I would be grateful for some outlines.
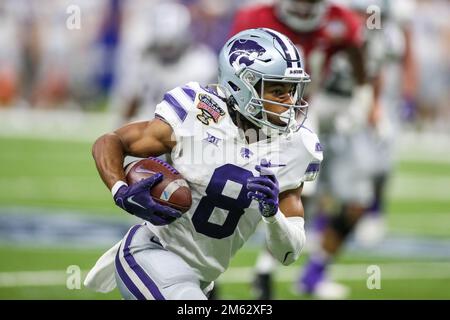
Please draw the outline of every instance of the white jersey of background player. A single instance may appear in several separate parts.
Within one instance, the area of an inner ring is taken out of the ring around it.
[[[305,242],[300,194],[303,182],[315,179],[323,153],[317,136],[302,125],[306,117],[307,103],[301,99],[305,83],[309,81],[309,77],[304,71],[299,52],[288,38],[270,29],[252,29],[241,32],[226,43],[220,55],[219,86],[206,88],[193,81],[167,92],[156,110],[156,119],[148,125],[170,126],[175,141],[170,153],[174,167],[185,177],[192,191],[193,204],[190,210],[170,224],[157,226],[147,223],[133,227],[122,241],[102,257],[88,276],[85,285],[105,292],[114,285],[111,275],[111,260],[116,255],[116,281],[124,298],[173,299],[205,299],[204,290],[227,269],[230,260],[254,232],[262,218],[265,223],[269,250],[283,265],[296,261]],[[248,197],[248,178],[272,175],[278,182],[276,196],[290,213],[279,211],[271,217],[261,217],[268,207]],[[125,186],[119,178],[107,178],[114,171],[105,164],[105,145],[115,145],[113,134],[100,137],[94,147],[94,154],[101,176],[115,195]],[[117,130],[115,134],[127,136],[127,132],[139,129],[143,124],[135,123]],[[123,170],[115,168],[117,176],[123,176]],[[268,139],[258,140],[255,134],[261,134]],[[255,125],[263,131],[249,130]],[[130,255],[136,260],[129,264]],[[265,167],[258,170],[257,165]]]
[[[400,127],[401,113],[407,110],[402,104],[412,103],[415,99],[417,84],[416,62],[412,50],[411,36],[412,19],[414,15],[415,4],[413,0],[383,1],[376,2],[363,0],[352,0],[351,4],[354,9],[364,14],[369,5],[377,4],[380,9],[381,19],[381,29],[366,30],[367,44],[367,53],[370,58],[368,68],[371,74],[376,80],[379,92],[379,98],[377,102],[380,106],[380,112],[378,121],[375,126],[368,129],[363,143],[371,147],[367,153],[372,160],[370,164],[375,194],[374,202],[369,209],[371,214],[365,215],[355,231],[355,238],[361,244],[369,246],[375,244],[381,240],[385,233],[385,229],[382,212],[384,205],[385,186],[391,169],[393,165],[393,153],[396,140]]]
[[[139,120],[150,119],[154,117],[155,107],[166,91],[190,81],[197,81],[201,83],[209,83],[217,77],[217,58],[214,52],[206,45],[194,43],[191,30],[191,16],[189,11],[184,5],[174,2],[138,3],[130,2],[128,6],[123,31],[124,44],[122,45],[118,70],[121,76],[113,94],[113,103],[115,108],[126,109],[121,111],[123,115],[122,123],[132,120]]]
[[[382,139],[387,139],[386,126],[381,126],[380,115],[381,106],[379,94],[375,94],[369,104],[358,103],[352,109],[351,99],[354,82],[348,57],[336,54],[331,62],[330,72],[326,82],[325,91],[313,102],[320,114],[321,138],[327,151],[327,157],[320,179],[320,191],[328,202],[328,206],[322,209],[330,213],[328,226],[321,234],[322,244],[313,249],[311,257],[298,283],[298,289],[312,293],[315,297],[336,299],[346,297],[349,291],[346,287],[326,280],[326,270],[354,228],[357,221],[375,204],[379,194],[378,180],[375,180],[380,169],[387,160],[381,156],[387,152],[380,147]],[[370,12],[380,12],[372,8],[383,9],[383,1],[349,0],[351,7],[359,12],[366,22],[365,39],[366,67],[367,75],[375,89],[379,85],[380,75],[387,58],[387,51],[385,11],[381,10],[381,15],[369,18]],[[358,243],[370,244],[383,237],[383,228],[378,227],[371,218],[365,228],[357,229]],[[368,22],[377,19],[381,29],[373,29]],[[373,105],[372,110],[362,107],[366,105]],[[319,240],[311,243],[321,244]],[[378,89],[373,93],[379,93]],[[338,210],[333,208],[343,208]]]
[[[333,58],[330,69],[330,75],[326,82],[326,89],[315,102],[318,110],[323,133],[329,137],[330,148],[335,151],[330,154],[334,164],[342,169],[331,169],[331,172],[338,172],[343,174],[333,174],[330,178],[330,185],[332,192],[340,198],[364,204],[370,203],[373,197],[373,190],[371,183],[372,177],[382,170],[387,170],[391,163],[388,147],[394,139],[395,132],[393,129],[395,114],[399,109],[402,79],[399,64],[404,51],[404,39],[394,13],[397,7],[403,8],[402,24],[405,24],[407,12],[412,12],[404,6],[399,5],[405,1],[398,1],[396,6],[390,4],[386,1],[354,0],[340,1],[347,4],[353,9],[361,13],[364,18],[369,19],[367,15],[374,6],[380,9],[380,15],[376,17],[381,27],[380,29],[367,25],[365,32],[366,71],[373,84],[380,86],[374,91],[379,92],[371,104],[377,105],[377,115],[369,114],[369,110],[362,108],[352,110],[348,107],[351,100],[351,93],[355,85],[350,64],[346,56],[337,54]]]

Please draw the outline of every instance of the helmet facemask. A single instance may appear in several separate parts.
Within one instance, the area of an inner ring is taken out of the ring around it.
[[[250,100],[244,108],[243,115],[250,121],[262,129],[266,135],[270,136],[282,134],[290,134],[298,131],[306,119],[308,108],[308,103],[302,99],[306,83],[310,82],[309,76],[303,72],[295,76],[285,76],[261,74],[257,71],[245,68],[239,75],[240,78],[250,92],[252,96]],[[273,100],[265,99],[264,96],[265,89],[277,82],[284,84],[292,85],[292,89],[290,93],[292,103],[286,103]],[[282,107],[287,110],[279,113],[268,110],[264,107],[264,103]],[[279,121],[271,121],[271,119],[276,119]]]

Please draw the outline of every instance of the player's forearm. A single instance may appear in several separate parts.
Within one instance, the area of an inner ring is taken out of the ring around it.
[[[286,218],[280,211],[274,216],[269,218],[262,218],[266,226],[266,237],[267,247],[274,257],[284,265],[289,265],[297,260],[306,241],[306,237],[304,229],[304,219],[299,216]]]
[[[402,92],[405,97],[412,98],[414,97],[417,90],[417,85],[418,81],[417,76],[417,64],[411,43],[412,39],[411,31],[408,29],[404,30],[405,40],[405,53],[403,61],[403,85]]]
[[[92,148],[92,152],[96,165],[98,171],[103,181],[110,190],[116,182],[120,180],[125,181],[125,177],[123,169],[124,153],[124,148],[119,136],[114,133],[110,133],[104,135],[97,139]]]
[[[349,56],[349,60],[351,63],[353,72],[353,76],[357,85],[363,85],[367,83],[368,81],[368,75],[367,73],[365,59],[366,59],[362,48],[356,47],[351,47],[347,49],[347,52]]]

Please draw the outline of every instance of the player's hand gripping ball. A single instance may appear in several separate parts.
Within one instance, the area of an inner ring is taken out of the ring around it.
[[[173,168],[162,160],[151,157],[146,159],[136,161],[129,164],[126,168],[126,178],[129,186],[122,186],[117,192],[114,199],[117,205],[126,211],[143,219],[155,225],[167,225],[174,221],[178,218],[191,207],[192,201],[191,192],[187,183],[183,177]]]

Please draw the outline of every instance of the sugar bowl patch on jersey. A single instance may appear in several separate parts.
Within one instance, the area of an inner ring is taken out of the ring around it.
[[[221,118],[225,115],[225,111],[218,105],[210,95],[203,93],[199,93],[196,98],[195,102],[196,108],[200,110],[200,113],[196,116],[199,121],[206,125],[210,125],[211,119],[214,123],[218,123]]]

